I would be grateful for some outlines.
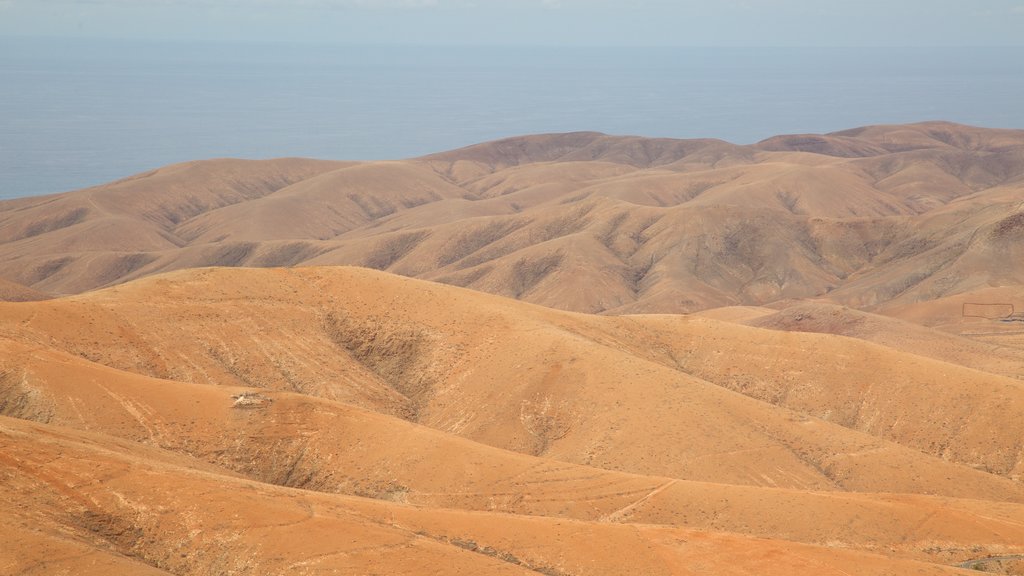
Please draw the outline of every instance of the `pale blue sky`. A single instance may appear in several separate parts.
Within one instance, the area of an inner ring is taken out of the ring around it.
[[[495,0],[0,0],[0,38],[18,36],[133,38],[200,41],[317,42],[399,44],[778,46],[1024,46],[1024,0]]]

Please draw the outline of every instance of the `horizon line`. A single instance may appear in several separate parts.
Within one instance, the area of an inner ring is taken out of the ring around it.
[[[434,42],[350,42],[325,40],[255,39],[219,39],[159,38],[47,35],[9,35],[0,37],[0,43],[7,41],[56,41],[165,44],[285,46],[290,47],[329,47],[333,48],[356,47],[391,48],[511,48],[540,49],[671,49],[675,48],[704,49],[865,49],[871,50],[902,49],[928,50],[937,49],[1024,49],[1024,44],[798,44],[650,44],[628,43],[592,44],[572,43]]]

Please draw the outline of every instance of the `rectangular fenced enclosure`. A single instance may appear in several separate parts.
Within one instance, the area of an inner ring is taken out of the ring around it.
[[[962,317],[978,318],[997,319],[1009,317],[1013,315],[1015,311],[1015,306],[1011,303],[963,303],[962,308]]]

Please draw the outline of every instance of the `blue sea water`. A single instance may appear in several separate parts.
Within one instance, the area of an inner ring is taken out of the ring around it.
[[[173,162],[214,157],[260,158],[294,156],[340,159],[392,159],[412,157],[512,135],[583,130],[675,138],[711,137],[747,144],[780,133],[826,132],[870,124],[911,122],[939,119],[992,127],[1024,128],[1024,48],[562,48],[233,45],[0,38],[0,199],[57,192],[101,183]]]

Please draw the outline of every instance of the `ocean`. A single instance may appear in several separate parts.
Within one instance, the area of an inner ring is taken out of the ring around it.
[[[266,158],[292,156],[359,160],[407,158],[514,135],[585,130],[657,137],[722,139],[737,143],[752,143],[776,134],[831,131],[871,124],[945,120],[990,127],[1024,128],[1024,48],[701,48],[433,47],[188,44],[131,41],[4,39],[0,40],[0,199],[59,192],[98,184],[174,162],[215,157]]]

